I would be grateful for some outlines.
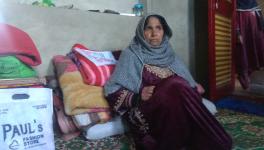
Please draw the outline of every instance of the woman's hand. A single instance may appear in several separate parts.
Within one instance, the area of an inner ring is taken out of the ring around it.
[[[205,91],[203,87],[201,86],[203,85],[197,84],[196,87],[197,90],[201,95],[204,94]]]
[[[143,87],[141,94],[141,99],[144,101],[146,101],[150,99],[153,94],[155,86],[145,86],[147,87]]]

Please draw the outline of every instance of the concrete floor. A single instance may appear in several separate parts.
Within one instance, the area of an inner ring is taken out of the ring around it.
[[[236,80],[235,85],[235,89],[233,93],[234,96],[245,97],[246,99],[255,100],[259,102],[263,102],[264,104],[264,70],[260,70],[262,71],[257,71],[251,74],[251,83],[248,89],[243,89],[240,84],[238,80]]]

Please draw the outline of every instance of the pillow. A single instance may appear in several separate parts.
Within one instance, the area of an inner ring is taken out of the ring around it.
[[[116,63],[117,62],[114,56],[111,51],[105,51],[91,50],[80,44],[76,44],[72,47],[72,51],[76,58],[75,60],[74,60],[78,67],[80,71],[84,81],[87,84],[97,86],[104,86],[104,85],[109,78],[113,71]]]
[[[97,140],[102,139],[107,137],[116,135],[123,134],[125,133],[126,129],[122,121],[120,116],[116,116],[109,121],[108,122],[94,125],[85,129],[83,133],[86,139],[91,140]]]

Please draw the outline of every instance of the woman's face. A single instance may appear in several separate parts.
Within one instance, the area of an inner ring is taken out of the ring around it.
[[[158,18],[154,17],[150,17],[148,20],[148,22],[146,26],[145,25],[144,34],[145,39],[150,45],[155,46],[159,46],[161,43],[163,39],[164,31],[163,27]]]

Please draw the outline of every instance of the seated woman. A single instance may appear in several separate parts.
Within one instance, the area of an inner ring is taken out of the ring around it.
[[[201,86],[195,82],[187,69],[181,61],[177,58],[168,40],[172,37],[172,32],[166,21],[162,16],[156,14],[152,14],[144,17],[140,20],[135,33],[135,37],[126,49],[122,51],[121,55],[114,72],[109,80],[104,87],[105,95],[110,105],[114,111],[121,115],[124,120],[128,123],[130,131],[133,134],[137,149],[141,150],[179,150],[183,149],[188,150],[230,150],[232,146],[232,140],[220,124],[210,112],[206,108],[202,103],[202,98],[200,94],[204,91]]]

